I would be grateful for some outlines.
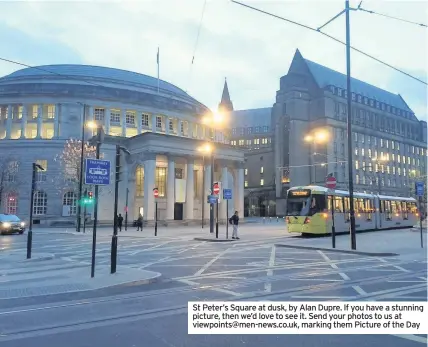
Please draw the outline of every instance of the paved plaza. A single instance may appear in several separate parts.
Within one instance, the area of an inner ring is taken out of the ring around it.
[[[208,228],[160,228],[156,238],[151,228],[140,232],[130,229],[119,234],[117,275],[109,275],[111,232],[109,228],[100,229],[97,238],[96,269],[95,278],[90,279],[92,233],[76,233],[71,230],[35,229],[33,241],[33,259],[26,261],[26,235],[1,236],[0,243],[2,262],[0,266],[0,345],[5,347],[20,346],[118,346],[241,346],[282,346],[286,343],[298,346],[336,346],[351,345],[377,346],[384,344],[399,347],[420,347],[428,342],[426,336],[412,335],[401,336],[381,335],[326,335],[196,336],[187,334],[187,302],[197,300],[311,301],[357,300],[382,301],[427,301],[427,264],[426,249],[420,246],[419,234],[409,229],[357,234],[357,250],[367,254],[342,253],[331,250],[331,238],[303,238],[286,233],[283,221],[277,224],[250,223],[241,227],[241,240],[232,242],[195,241],[194,237],[210,233]],[[337,249],[349,250],[349,235],[337,236]],[[138,281],[137,275],[145,272],[162,275],[153,281]],[[375,256],[373,252],[398,254],[394,256]],[[121,280],[108,280],[109,276],[117,277]],[[313,247],[317,249],[304,249],[298,247]]]

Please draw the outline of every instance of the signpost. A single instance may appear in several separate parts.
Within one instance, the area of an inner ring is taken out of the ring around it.
[[[228,205],[229,200],[233,199],[232,198],[232,189],[223,189],[223,199],[227,200],[226,201],[226,239],[228,239],[228,228],[229,222]]]
[[[332,248],[335,248],[336,244],[336,243],[335,236],[336,238],[335,231],[334,210],[334,197],[333,193],[335,188],[336,188],[336,178],[333,176],[328,176],[326,179],[326,186],[331,192],[330,199],[331,207],[332,227]]]
[[[159,196],[159,192],[157,187],[153,189],[153,193],[155,200],[155,236],[157,236],[157,223],[158,207],[158,203],[157,199]]]
[[[415,182],[415,191],[419,201],[420,228],[420,236],[421,248],[423,248],[423,229],[422,224],[423,220],[422,207],[422,198],[424,194],[424,182],[423,182],[417,181],[419,182]]]
[[[110,185],[110,168],[111,166],[110,161],[106,160],[92,159],[86,159],[85,172],[85,184],[90,185]]]

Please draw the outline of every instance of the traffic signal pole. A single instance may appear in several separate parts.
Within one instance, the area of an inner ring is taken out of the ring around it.
[[[120,146],[116,144],[116,165],[115,182],[114,205],[114,225],[112,238],[111,249],[111,274],[116,273],[117,257],[117,240],[118,218],[118,192],[119,188],[120,170]]]
[[[94,195],[95,200],[94,203],[94,214],[93,235],[92,254],[91,265],[91,278],[95,277],[94,276],[95,270],[95,262],[96,240],[97,225],[98,217],[98,186],[96,183],[94,190],[95,190]],[[96,159],[99,159],[100,155],[101,137],[101,133],[102,129],[101,126],[98,126],[97,131],[96,155]]]

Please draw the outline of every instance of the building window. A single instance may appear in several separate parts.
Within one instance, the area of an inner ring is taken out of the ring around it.
[[[17,213],[17,207],[18,203],[17,198],[17,194],[12,192],[13,193],[8,193],[6,197],[6,211],[5,209],[6,214],[16,215]]]
[[[105,110],[100,108],[95,108],[94,111],[94,119],[97,121],[104,121],[105,114]]]
[[[141,126],[142,125],[144,127],[148,127],[149,125],[149,115],[147,114],[142,114]]]
[[[260,173],[263,174],[264,173],[264,169],[263,165],[260,169]]]
[[[244,187],[248,187],[248,181],[244,181]]]
[[[260,131],[260,127],[256,127],[256,133],[259,133]]]
[[[70,215],[76,215],[77,213],[77,197],[75,193],[73,192],[68,192],[64,194],[63,199],[63,206],[69,206],[70,210]]]
[[[244,174],[247,175],[248,174],[248,170],[246,167],[244,170]]]
[[[6,172],[4,172],[5,176],[4,180],[11,183],[16,182],[17,178],[18,171],[19,169],[19,165],[18,161],[10,161],[6,169]]]
[[[160,116],[156,116],[156,128],[158,129],[162,129],[162,117]]]
[[[133,113],[128,113],[127,111],[126,116],[126,124],[128,125],[135,126],[135,114]]]
[[[168,118],[169,127],[169,131],[173,132],[174,130],[174,125],[173,120]]]
[[[135,182],[136,180],[135,187],[135,193],[136,197],[143,197],[144,195],[144,169],[142,166],[138,166],[136,170],[135,177]]]
[[[115,123],[120,124],[121,119],[121,115],[120,112],[116,111],[111,111],[110,116],[110,121],[111,123]]]
[[[47,167],[47,160],[36,160],[36,164],[40,165],[44,170],[44,171],[37,169],[36,176],[36,181],[39,182],[45,182],[46,180],[46,172],[48,168]]]
[[[253,134],[252,133],[253,128],[252,127],[248,127],[247,129],[247,133],[249,134]],[[256,131],[257,133],[257,130]]]
[[[245,140],[242,139],[238,140],[238,142],[239,146],[243,146],[244,145],[244,141]]]
[[[55,105],[48,105],[47,108],[47,118],[50,119],[54,119],[55,117]]]
[[[357,161],[359,160],[355,161],[355,169],[358,170],[359,168],[359,161]]]
[[[264,179],[261,179],[260,181],[260,185],[263,186],[264,184]]]
[[[166,175],[167,169],[164,167],[156,167],[155,183],[157,188],[158,188],[159,193],[159,197],[165,197],[166,195]]]
[[[253,142],[255,145],[259,145],[260,143],[260,139],[254,139]]]
[[[33,208],[33,214],[36,215],[45,215],[47,212],[47,196],[45,192],[41,191],[38,191],[34,193],[34,197],[33,202],[34,203]]]

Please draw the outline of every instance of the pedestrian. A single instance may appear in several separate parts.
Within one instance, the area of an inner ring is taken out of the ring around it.
[[[238,211],[235,211],[234,215],[229,219],[229,223],[233,225],[233,230],[232,239],[240,239],[238,236],[238,228],[239,220]]]
[[[119,216],[117,218],[119,231],[121,232],[123,222],[123,218],[121,214],[119,214]]]
[[[143,230],[143,217],[141,213],[140,213],[138,218],[137,221],[137,231],[141,230],[140,229],[140,227],[142,232]]]

